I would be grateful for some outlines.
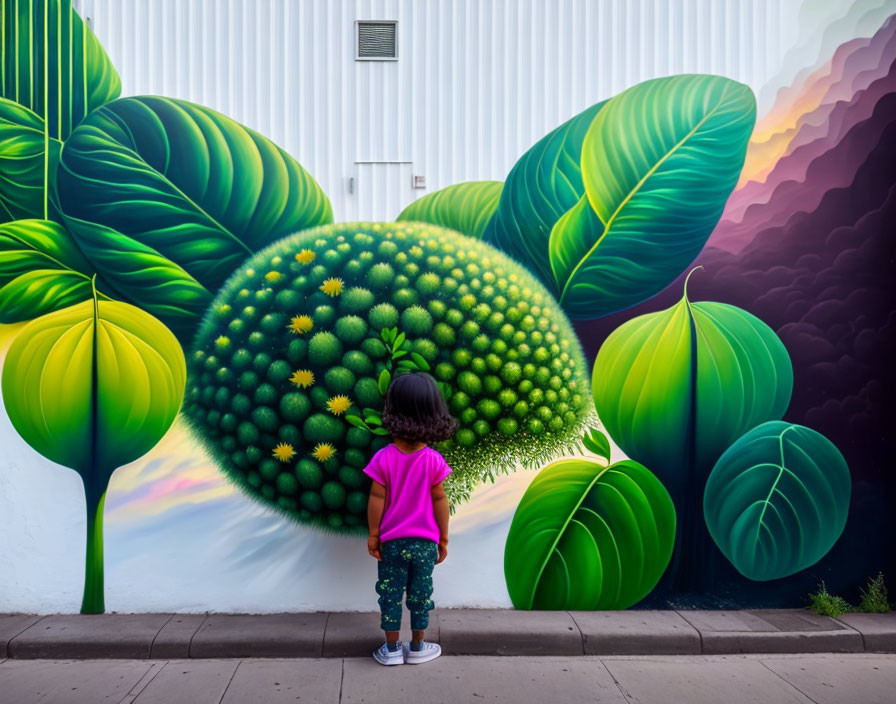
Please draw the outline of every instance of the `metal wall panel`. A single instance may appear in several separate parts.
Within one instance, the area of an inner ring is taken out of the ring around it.
[[[751,85],[757,93],[789,48],[783,30],[794,26],[799,3],[780,0],[75,0],[76,9],[89,20],[121,74],[124,95],[158,94],[187,99],[210,106],[265,134],[291,153],[316,177],[331,198],[337,220],[394,217],[411,199],[458,181],[485,179],[502,180],[519,155],[546,132],[584,108],[644,79],[677,73],[719,73]],[[398,19],[399,61],[355,61],[355,20]],[[412,190],[409,178],[391,176],[393,169],[379,168],[386,176],[379,182],[368,175],[378,170],[357,162],[413,162],[396,170],[426,176],[426,190]]]

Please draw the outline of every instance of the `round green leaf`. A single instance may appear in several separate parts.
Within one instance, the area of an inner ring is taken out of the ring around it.
[[[682,75],[649,80],[589,109],[553,132],[526,153],[508,177],[496,215],[487,228],[485,238],[532,268],[555,294],[566,312],[575,319],[596,318],[628,307],[654,296],[678,276],[701,250],[714,227],[737,180],[755,120],[755,100],[749,87],[723,77],[708,75]]]
[[[0,62],[0,96],[24,105],[45,121],[49,138],[64,140],[81,120],[93,110],[118,97],[121,90],[120,78],[102,46],[88,26],[73,9],[71,0],[4,0],[0,9],[3,52]]]
[[[419,198],[404,209],[397,219],[399,221],[419,221],[446,227],[475,238],[480,239],[487,224],[496,210],[504,183],[496,181],[476,181],[456,184]]]
[[[193,329],[182,320],[185,307],[195,326],[209,297],[249,255],[290,233],[333,220],[330,204],[316,182],[292,157],[264,137],[217,112],[186,101],[155,97],[118,99],[93,113],[73,132],[63,148],[57,179],[60,204],[66,223],[82,250],[119,295],[149,310],[184,336]],[[184,288],[191,291],[184,304]]]
[[[63,226],[53,221],[32,219],[16,221],[0,224],[0,323],[13,323],[31,319],[93,297],[91,278],[94,272]]]
[[[180,346],[173,334],[155,318],[134,306],[114,301],[90,300],[43,316],[27,324],[10,345],[2,371],[2,395],[11,422],[25,441],[44,456],[81,473],[85,486],[102,491],[115,468],[139,457],[152,448],[169,428],[181,405],[185,384],[185,360]]]
[[[517,609],[624,609],[643,599],[657,584],[671,558],[675,532],[675,512],[669,495],[655,476],[639,463],[628,460],[606,467],[589,459],[555,461],[540,472],[526,491],[514,515],[505,546],[504,571],[509,594]]]
[[[683,496],[689,476],[696,479],[700,487],[720,454],[746,430],[766,421],[782,418],[792,392],[793,373],[788,353],[775,332],[755,316],[735,306],[713,302],[691,303],[685,294],[679,303],[664,311],[639,316],[617,328],[601,346],[594,367],[592,386],[598,415],[613,440],[630,457],[651,467],[677,501]]]
[[[843,531],[849,510],[851,483],[848,467],[842,455],[832,443],[819,433],[806,427],[773,420],[750,430],[729,447],[717,462],[707,482],[704,497],[704,513],[710,534],[720,549],[736,568],[748,579],[763,581],[786,577],[813,565],[829,551]]]

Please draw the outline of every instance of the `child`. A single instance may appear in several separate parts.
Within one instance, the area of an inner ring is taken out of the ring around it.
[[[423,641],[433,603],[431,599],[433,567],[447,557],[449,509],[442,482],[452,472],[442,455],[427,445],[451,438],[458,424],[450,415],[437,383],[428,373],[416,372],[396,376],[388,388],[382,419],[383,425],[391,434],[393,442],[375,454],[364,471],[373,480],[368,507],[369,534],[368,552],[379,561],[376,591],[380,594],[381,624],[387,641],[371,654],[381,665],[418,664],[432,660],[441,654],[440,645]],[[402,598],[406,587],[406,602],[411,614],[412,641],[409,647],[398,641],[402,612]]]

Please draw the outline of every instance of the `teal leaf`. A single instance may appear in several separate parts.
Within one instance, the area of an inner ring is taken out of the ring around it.
[[[706,484],[703,506],[709,532],[720,549],[742,575],[753,580],[764,581],[786,577],[814,565],[830,550],[843,531],[849,510],[851,487],[850,473],[843,456],[831,442],[815,431],[805,427],[780,421],[771,421],[752,429],[731,445],[718,460]]]
[[[494,216],[483,231],[483,238],[522,263],[540,278],[551,291],[556,293],[556,286],[548,255],[548,245],[552,229],[557,221],[579,202],[584,193],[580,162],[582,144],[593,119],[608,102],[604,101],[590,107],[549,133],[523,155],[508,175]]]
[[[399,221],[420,221],[452,229],[474,238],[480,239],[487,224],[496,210],[503,187],[503,183],[495,181],[478,181],[455,184],[419,198],[404,209],[397,219]]]
[[[183,100],[154,97],[117,99],[89,115],[73,132],[63,147],[57,178],[60,206],[70,231],[101,274],[134,304],[147,308],[185,337],[199,322],[199,312],[208,298],[249,255],[290,233],[333,220],[330,204],[318,185],[296,161],[266,138],[217,112]],[[154,261],[151,274],[146,272],[148,259]],[[184,324],[183,315],[192,320],[192,325]]]
[[[669,495],[654,475],[637,462],[626,460],[607,467],[587,458],[553,462],[539,473],[526,491],[514,515],[506,541],[504,559],[505,579],[513,605],[519,609],[589,610],[628,608],[644,598],[658,582],[671,559],[675,530],[675,512]]]
[[[681,75],[645,81],[573,118],[526,153],[508,177],[499,207],[485,238],[514,255],[539,275],[571,317],[581,319],[597,318],[634,305],[653,296],[675,279],[699,253],[717,222],[740,173],[755,120],[755,100],[750,88],[723,77],[708,75]]]

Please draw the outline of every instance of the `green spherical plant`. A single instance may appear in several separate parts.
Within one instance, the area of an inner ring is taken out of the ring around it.
[[[426,370],[436,378],[460,427],[455,437],[439,446],[454,470],[445,487],[453,506],[466,499],[481,480],[520,466],[538,466],[576,443],[593,411],[584,356],[569,322],[547,290],[526,270],[489,245],[444,228],[418,223],[349,223],[309,229],[275,243],[248,260],[222,288],[208,310],[187,360],[190,372],[184,412],[223,470],[250,495],[301,521],[341,532],[365,531],[369,481],[362,471],[373,453],[389,441],[380,419],[384,395],[392,376],[411,370]]]

